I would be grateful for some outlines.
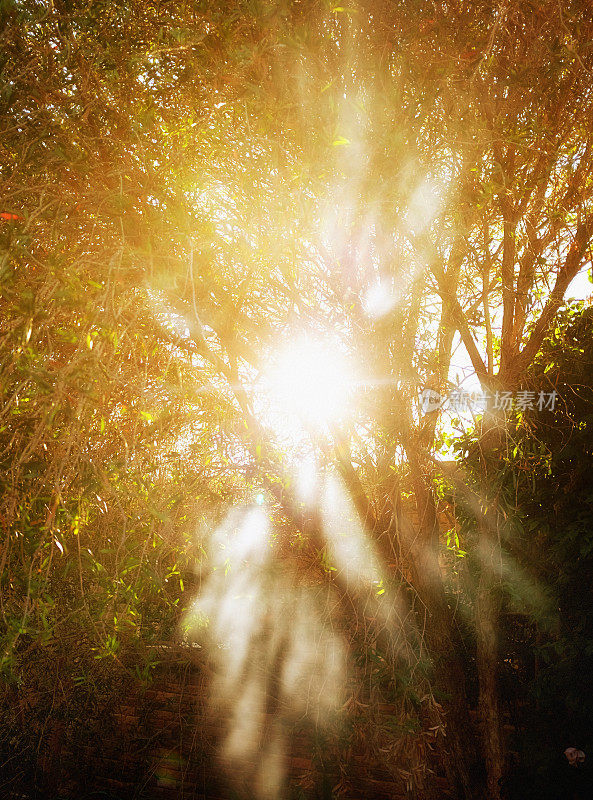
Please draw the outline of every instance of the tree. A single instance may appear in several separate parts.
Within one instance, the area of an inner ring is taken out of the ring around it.
[[[521,755],[521,768],[532,788],[543,797],[555,796],[560,787],[554,785],[554,766],[569,741],[580,741],[583,747],[588,745],[587,721],[589,713],[583,679],[589,672],[591,624],[590,599],[584,587],[589,585],[591,542],[589,521],[591,388],[589,379],[591,358],[591,309],[575,302],[562,310],[528,371],[525,387],[526,399],[538,396],[542,388],[556,393],[554,407],[531,402],[507,415],[507,435],[502,447],[484,454],[478,428],[455,442],[471,492],[482,493],[483,459],[488,458],[492,479],[488,497],[495,497],[502,516],[498,600],[504,616],[498,629],[506,702],[511,709],[516,730],[512,748]],[[467,575],[467,602],[474,603],[475,585],[481,571],[476,538],[479,528],[473,508],[466,506],[467,489],[453,492],[459,509],[461,546],[469,553]]]

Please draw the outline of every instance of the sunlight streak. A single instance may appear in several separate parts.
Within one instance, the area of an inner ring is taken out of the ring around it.
[[[419,235],[425,232],[436,217],[442,205],[442,198],[440,193],[432,181],[426,178],[417,188],[414,192],[409,203],[405,219],[407,225],[414,235]]]
[[[321,500],[321,510],[324,532],[330,551],[330,555],[337,568],[345,574],[347,582],[359,587],[379,584],[381,577],[378,560],[354,506],[343,486],[336,476],[330,475],[326,479]]]
[[[218,755],[230,779],[240,793],[265,800],[282,796],[289,742],[287,733],[298,719],[323,728],[338,721],[344,700],[347,653],[345,644],[333,630],[331,616],[340,604],[325,592],[321,598],[314,586],[304,583],[294,568],[275,559],[269,509],[265,504],[233,509],[213,534],[211,545],[213,568],[198,597],[190,608],[184,623],[187,638],[205,644],[215,669],[211,690],[212,713],[226,720],[226,734]]]
[[[311,454],[298,461],[296,468],[295,487],[298,498],[307,506],[312,506],[316,499],[319,491],[320,483],[319,469],[314,456]]]

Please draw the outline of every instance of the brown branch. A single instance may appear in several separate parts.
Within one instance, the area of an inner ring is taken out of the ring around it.
[[[500,376],[505,382],[516,380],[529,365],[535,356],[558,309],[562,303],[567,288],[582,266],[582,260],[593,235],[593,214],[578,224],[576,233],[564,263],[557,275],[556,281],[548,300],[534,328],[528,341],[523,349],[509,366],[506,374],[501,370]]]
[[[537,237],[538,223],[546,201],[545,192],[548,185],[548,178],[551,171],[551,162],[546,172],[546,179],[541,181],[534,201],[535,205],[525,222],[528,236],[528,245],[521,260],[517,285],[512,340],[513,355],[518,354],[527,315],[527,298],[533,286],[536,272],[536,262],[557,234],[563,223],[563,218],[581,199],[582,182],[591,167],[591,143],[588,142],[584,153],[565,193],[559,204],[562,213],[551,220],[549,228],[544,235]]]
[[[447,279],[440,265],[433,263],[431,269],[437,280],[439,294],[447,312],[451,317],[460,335],[476,374],[480,381],[488,381],[488,371],[480,354],[465,315],[459,301],[452,290],[447,285]]]
[[[500,164],[504,177],[504,186],[499,198],[503,219],[503,251],[501,269],[503,312],[501,339],[501,367],[505,365],[511,357],[515,291],[514,282],[514,268],[516,253],[516,213],[506,187],[507,164]],[[512,163],[511,165],[508,171],[512,171]]]
[[[440,256],[432,243],[425,237],[410,237],[410,241],[416,250],[420,258],[428,263],[430,269],[437,281],[437,291],[444,305],[444,313],[450,315],[460,335],[476,374],[481,382],[487,382],[489,377],[487,369],[477,347],[465,315],[456,295],[457,286],[449,287],[450,277],[448,278],[442,266]]]
[[[493,339],[489,301],[490,283],[490,277],[492,270],[492,260],[490,250],[490,237],[487,223],[484,221],[483,228],[484,254],[484,268],[482,272],[482,300],[486,334],[487,370],[489,375],[493,376],[494,366]]]

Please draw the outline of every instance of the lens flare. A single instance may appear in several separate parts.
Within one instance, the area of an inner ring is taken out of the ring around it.
[[[375,282],[368,289],[363,300],[363,309],[368,316],[374,319],[379,319],[387,315],[395,308],[397,301],[393,288],[387,280],[383,279]]]
[[[318,431],[344,418],[350,409],[356,384],[354,367],[347,355],[332,341],[301,335],[281,348],[274,359],[264,381],[267,394],[274,414],[282,418],[284,424],[296,423],[302,428],[312,428]]]

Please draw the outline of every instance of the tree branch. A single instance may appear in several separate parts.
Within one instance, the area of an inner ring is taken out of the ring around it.
[[[567,288],[582,266],[582,260],[593,235],[593,214],[578,224],[577,230],[564,264],[558,273],[554,287],[546,304],[534,328],[528,341],[523,349],[509,366],[507,373],[501,370],[500,377],[506,382],[516,380],[528,366],[537,353],[548,329],[558,309],[562,303]]]

